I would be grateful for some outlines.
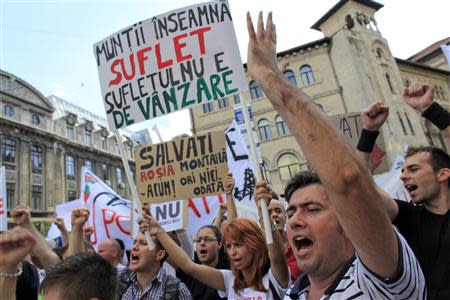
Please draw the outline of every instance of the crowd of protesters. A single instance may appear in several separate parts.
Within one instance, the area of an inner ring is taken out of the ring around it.
[[[411,147],[406,153],[401,178],[412,199],[410,203],[393,199],[376,186],[369,172],[370,157],[380,128],[388,117],[389,108],[382,103],[374,103],[361,112],[364,127],[356,150],[351,147],[326,116],[302,90],[292,86],[277,67],[275,27],[270,13],[265,23],[259,13],[256,31],[249,14],[247,18],[249,38],[247,71],[262,89],[288,126],[304,153],[312,170],[297,173],[285,187],[284,200],[279,200],[264,180],[256,182],[254,196],[258,209],[266,202],[271,222],[273,243],[268,244],[260,225],[252,220],[238,217],[232,193],[234,182],[231,173],[225,180],[227,204],[221,207],[214,224],[201,227],[192,242],[183,230],[168,234],[145,209],[128,261],[124,261],[124,244],[121,240],[108,239],[99,243],[98,254],[85,240],[89,234],[84,227],[89,215],[87,209],[73,209],[70,234],[61,219],[55,220],[63,238],[63,247],[53,251],[31,222],[30,211],[26,205],[19,205],[10,212],[17,227],[0,235],[0,299],[101,299],[245,299],[252,300],[275,299],[450,299],[450,156],[443,150],[433,146]],[[450,140],[450,113],[433,100],[431,85],[417,82],[404,90],[403,96],[406,103],[439,128],[446,139]],[[154,244],[153,250],[149,247],[145,232],[149,232]]]

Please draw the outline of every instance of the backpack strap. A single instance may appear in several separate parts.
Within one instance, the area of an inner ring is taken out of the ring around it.
[[[273,297],[274,300],[281,300],[281,299],[276,290],[273,284],[270,280],[269,278],[269,287],[272,293]]]
[[[177,300],[178,298],[178,293],[181,280],[177,278],[170,275],[167,275],[167,278],[164,291],[164,300]]]

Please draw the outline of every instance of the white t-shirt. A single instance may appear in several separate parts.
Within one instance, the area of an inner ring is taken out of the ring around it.
[[[271,281],[275,289],[278,294],[280,299],[283,299],[286,289],[281,288],[277,282],[270,268],[268,272],[263,278],[263,283],[264,287],[269,291],[265,292],[256,291],[252,288],[246,288],[237,295],[233,289],[235,277],[230,270],[220,270],[223,274],[225,285],[225,291],[218,290],[218,295],[222,298],[226,298],[236,300],[270,300],[274,299],[272,293],[269,287],[269,280]]]
[[[362,262],[358,256],[347,263],[333,284],[325,291],[325,295],[321,297],[322,300],[371,299],[383,300],[404,299],[426,300],[426,290],[425,281],[419,264],[414,254],[402,236],[396,231],[399,247],[400,273],[394,278],[390,280],[386,280],[381,278],[368,269]],[[294,299],[303,300],[307,299],[310,287],[308,278],[306,274],[300,276],[294,284],[289,289],[286,293],[285,300],[289,300]]]

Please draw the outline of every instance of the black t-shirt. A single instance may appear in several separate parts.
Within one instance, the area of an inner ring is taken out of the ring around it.
[[[445,284],[440,285],[444,287],[442,290],[433,290],[430,284],[430,278],[432,278],[433,270],[440,251],[444,251],[450,255],[450,249],[442,249],[442,243],[445,234],[450,234],[450,231],[445,233],[450,217],[450,209],[446,214],[442,215],[435,214],[429,211],[422,206],[416,206],[410,203],[396,199],[399,208],[399,212],[393,223],[408,242],[415,254],[421,266],[427,285],[429,299],[450,299],[450,261],[447,265],[444,274]]]
[[[181,269],[178,269],[176,274],[179,279],[185,284],[191,292],[193,300],[217,300],[221,299],[222,300],[227,298],[222,298],[218,296],[217,290],[206,285],[183,272]],[[219,260],[216,269],[229,269],[229,263],[228,259],[226,255],[221,255],[222,253],[219,256]],[[199,262],[193,260],[197,263]]]

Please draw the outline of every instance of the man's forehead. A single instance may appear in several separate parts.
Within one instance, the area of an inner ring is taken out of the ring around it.
[[[327,204],[329,201],[328,195],[324,187],[320,184],[309,184],[311,185],[304,186],[296,190],[292,195],[289,202],[289,206],[305,204],[310,203],[314,203]]]
[[[283,208],[283,205],[281,201],[276,199],[272,199],[269,204],[269,209],[278,208]]]
[[[403,167],[406,167],[414,164],[418,164],[429,163],[430,155],[430,153],[426,152],[419,152],[405,158],[405,161]]]

